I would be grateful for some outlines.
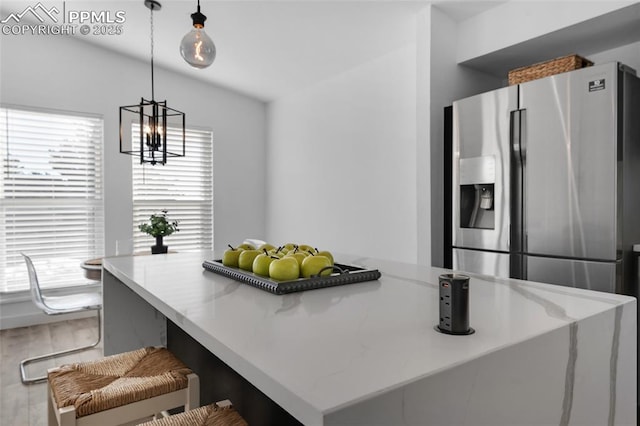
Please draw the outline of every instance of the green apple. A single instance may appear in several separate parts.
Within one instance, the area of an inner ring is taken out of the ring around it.
[[[287,243],[283,245],[282,244],[282,248],[287,250],[288,251],[295,249],[296,246],[297,248],[297,244],[291,243]]]
[[[274,249],[276,249],[276,247],[271,244],[267,243],[263,243],[265,244],[261,244],[257,249],[263,251],[261,250],[266,250],[268,251]]]
[[[282,281],[294,280],[300,277],[300,268],[297,261],[294,257],[289,256],[285,256],[285,257],[278,259],[273,260],[269,266],[269,275],[271,279]]]
[[[328,267],[332,266],[329,258],[325,256],[316,255],[312,255],[307,257],[302,261],[301,268],[301,273],[302,277],[307,278],[311,277],[313,275],[318,275],[322,269]],[[326,276],[331,274],[332,270],[328,268],[322,272],[322,276]]]
[[[224,266],[238,267],[239,254],[245,250],[241,248],[235,248],[228,244],[229,249],[228,249],[223,253],[222,262]]]
[[[243,270],[252,271],[252,266],[255,259],[262,252],[254,249],[255,250],[245,250],[239,255],[238,262],[238,267]]]
[[[302,244],[298,246],[298,249],[301,251],[313,253],[314,253],[314,255],[316,250],[311,246],[306,244]]]
[[[291,251],[293,252],[289,252],[285,257],[294,257],[298,262],[299,266],[301,266],[303,261],[305,257],[306,258],[308,254],[303,253],[305,252],[295,251]]]
[[[243,243],[239,245],[238,244],[238,248],[243,248],[245,250],[254,250],[257,248],[252,245],[252,244],[247,243]]]
[[[284,252],[283,254],[281,247],[276,248],[278,249],[273,249],[268,251],[270,255],[275,256],[280,258],[284,256],[285,254]]]
[[[326,257],[330,259],[331,265],[334,265],[334,258],[332,254],[328,251],[325,250],[319,251],[316,249],[315,250],[315,255],[325,256]]]
[[[269,255],[265,249],[262,253],[255,257],[253,262],[252,269],[255,274],[267,277],[269,276],[269,267],[271,263],[275,260],[280,258],[273,256]]]

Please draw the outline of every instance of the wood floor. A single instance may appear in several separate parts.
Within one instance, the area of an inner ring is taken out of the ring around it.
[[[97,318],[88,318],[27,327],[4,330],[0,330],[0,426],[43,426],[47,424],[46,400],[46,383],[23,385],[20,380],[19,365],[21,359],[93,343],[98,335]],[[66,363],[96,359],[102,357],[102,341],[96,348],[80,353],[32,364],[27,367],[27,376],[38,376],[46,373],[47,369]]]

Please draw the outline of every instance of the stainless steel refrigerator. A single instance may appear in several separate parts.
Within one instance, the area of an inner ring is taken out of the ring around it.
[[[640,243],[640,80],[633,69],[617,63],[607,63],[504,88],[453,102],[451,136],[452,140],[451,225],[452,268],[457,270],[550,283],[637,296],[638,275],[633,255],[633,245]]]

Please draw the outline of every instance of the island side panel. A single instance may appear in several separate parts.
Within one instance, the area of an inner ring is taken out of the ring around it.
[[[102,275],[103,279],[103,321],[104,355],[111,355],[150,346],[166,346],[167,339],[166,318],[158,311],[108,271],[103,269]]]
[[[614,308],[590,318],[494,352],[472,361],[408,384],[400,388],[327,414],[325,425],[361,425],[384,424],[421,425],[426,424],[458,426],[485,424],[512,426],[538,424],[571,425],[589,418],[590,424],[636,425],[636,409],[635,302],[622,306],[618,322]],[[453,339],[469,338],[464,336],[449,336]]]
[[[200,401],[201,405],[209,404],[213,401],[228,399],[232,401],[234,407],[251,426],[267,426],[271,425],[286,426],[301,426],[302,424],[243,377],[198,342],[178,325],[167,319],[167,347],[200,377]]]
[[[637,409],[637,330],[637,305],[635,301],[580,321],[577,332],[578,349],[575,376],[574,396],[572,406],[571,424],[636,425]],[[595,412],[594,405],[600,406],[602,411]]]

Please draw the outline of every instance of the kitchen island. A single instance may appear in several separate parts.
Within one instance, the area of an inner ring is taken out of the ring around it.
[[[381,271],[379,280],[277,296],[203,269],[202,260],[220,259],[211,252],[105,258],[103,263],[104,319],[104,350],[107,355],[150,345],[165,344],[202,377],[201,403],[229,398],[250,424],[279,424],[299,422],[306,425],[336,424],[385,425],[636,425],[636,298],[509,279],[470,275],[470,324],[477,332],[467,336],[444,335],[433,329],[438,322],[439,302],[438,276],[446,270],[351,256],[336,256],[336,261]]]

